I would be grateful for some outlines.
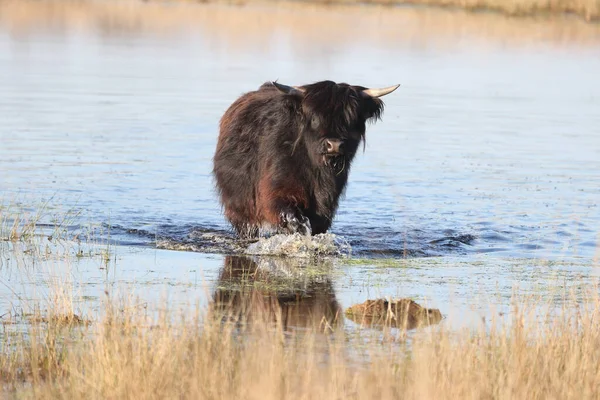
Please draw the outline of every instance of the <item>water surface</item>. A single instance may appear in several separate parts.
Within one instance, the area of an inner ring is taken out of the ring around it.
[[[303,84],[327,78],[367,86],[403,85],[387,98],[383,120],[368,128],[366,151],[358,154],[332,232],[350,244],[353,256],[372,261],[334,263],[343,276],[329,279],[337,301],[345,307],[377,295],[424,297],[445,313],[463,313],[472,306],[474,293],[498,294],[504,307],[515,283],[537,288],[548,277],[592,279],[596,277],[600,219],[600,56],[600,27],[569,19],[533,20],[408,8],[364,7],[323,7],[290,5],[233,7],[178,4],[77,4],[2,2],[0,8],[0,199],[33,213],[50,198],[42,223],[50,223],[72,209],[80,216],[66,226],[74,233],[96,226],[95,240],[111,240],[126,246],[116,250],[119,279],[148,289],[156,282],[193,286],[201,270],[212,292],[218,285],[224,254],[241,251],[218,205],[211,174],[219,117],[239,95],[275,78],[286,84]],[[100,300],[105,269],[84,260],[82,282],[92,288],[86,295]],[[37,279],[15,278],[15,267],[8,268],[10,256],[0,270],[8,298],[14,291],[14,278],[25,288]],[[373,258],[401,258],[437,255],[431,262],[418,258],[413,265],[378,267]],[[205,255],[142,249],[154,247],[209,253]]]

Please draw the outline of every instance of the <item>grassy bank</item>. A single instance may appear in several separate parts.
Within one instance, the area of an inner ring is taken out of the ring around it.
[[[103,287],[99,298],[86,299],[77,289],[81,283],[72,272],[80,267],[73,262],[81,257],[77,242],[66,242],[57,254],[49,254],[44,238],[44,258],[51,258],[45,299],[37,305],[34,300],[20,299],[8,314],[0,311],[0,398],[73,398],[148,399],[171,398],[215,399],[397,399],[513,398],[518,399],[572,398],[579,399],[600,397],[600,329],[600,293],[588,280],[576,285],[577,278],[569,277],[577,294],[553,297],[547,304],[535,299],[513,297],[511,310],[502,317],[492,311],[480,327],[454,331],[445,323],[414,331],[352,325],[333,296],[324,296],[331,284],[324,281],[301,300],[291,295],[281,302],[267,293],[296,293],[268,276],[261,280],[256,276],[261,272],[247,267],[236,288],[218,284],[214,293],[207,293],[207,306],[173,305],[161,300],[158,309],[134,297],[120,266],[117,279],[92,282]],[[42,267],[30,262],[38,257],[29,251],[21,265],[24,272],[40,273]],[[3,243],[5,247],[28,243],[33,236],[16,235],[18,239]],[[100,268],[107,270],[104,254],[90,253]],[[18,214],[11,213],[6,225],[11,231]],[[304,301],[305,307],[295,313],[289,309]],[[0,283],[12,288],[18,280],[10,279]],[[158,286],[141,286],[139,290],[156,291]],[[545,276],[551,273],[549,269],[540,269]]]
[[[496,12],[512,16],[530,16],[564,14],[574,14],[583,18],[587,21],[598,21],[600,17],[600,0],[594,0],[488,0],[366,0],[362,1],[350,0],[313,0],[319,2],[334,3],[338,2],[345,3],[364,3],[431,6],[462,9],[472,11],[489,11]]]
[[[598,21],[600,17],[600,0],[297,0],[302,3],[333,4],[372,4],[385,5],[420,6],[462,9],[475,12],[486,11],[494,12],[516,17],[570,14],[577,15],[588,21]],[[177,2],[181,1],[189,3],[217,3],[243,5],[256,3],[261,4],[272,2],[282,3],[280,0],[172,0]]]
[[[550,318],[534,318],[533,307],[514,306],[511,322],[501,327],[488,322],[487,328],[477,331],[450,332],[443,328],[420,332],[407,342],[404,335],[382,334],[366,329],[356,332],[317,325],[307,331],[284,331],[279,323],[260,323],[255,314],[252,324],[241,324],[200,312],[191,317],[182,317],[166,312],[151,318],[140,307],[128,307],[125,303],[107,300],[104,314],[88,326],[72,318],[52,319],[31,326],[27,334],[3,339],[0,354],[0,384],[6,396],[22,398],[130,398],[143,399],[166,398],[223,399],[312,399],[433,398],[440,399],[471,398],[503,398],[526,399],[557,398],[597,398],[600,394],[600,331],[596,328],[600,313],[600,302],[596,296],[590,307],[568,308]]]
[[[165,2],[111,1],[30,1],[0,0],[0,29],[5,30],[13,37],[35,33],[57,34],[63,31],[72,31],[110,37],[116,36],[133,37],[140,35],[201,35],[216,46],[227,43],[228,51],[233,53],[249,46],[270,46],[273,37],[283,34],[289,38],[290,46],[308,52],[306,56],[312,56],[309,50],[326,37],[331,46],[367,46],[375,42],[400,48],[418,46],[425,48],[459,48],[466,43],[488,46],[523,46],[590,47],[596,48],[600,42],[600,24],[584,22],[581,18],[506,18],[497,13],[479,13],[445,10],[434,7],[391,7],[374,4],[368,7],[341,4],[331,7],[320,4],[288,2],[253,3],[243,7],[219,4],[202,4],[178,1]]]

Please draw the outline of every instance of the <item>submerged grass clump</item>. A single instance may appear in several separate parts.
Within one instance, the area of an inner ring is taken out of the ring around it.
[[[38,204],[26,205],[20,201],[14,200],[7,202],[0,200],[0,241],[10,241],[14,242],[19,241],[27,242],[37,237],[45,236],[49,239],[58,239],[77,238],[77,234],[72,229],[73,226],[78,226],[81,215],[81,211],[73,207],[65,210],[55,202],[53,197],[52,197]]]
[[[41,221],[45,213],[46,203],[32,212],[24,211],[18,205],[11,203],[5,204],[0,202],[0,240],[7,241],[13,241],[26,240],[35,236],[37,224]]]
[[[362,326],[384,326],[399,327],[406,330],[439,323],[444,318],[438,309],[431,309],[423,307],[411,299],[407,298],[402,299],[392,300],[382,299],[368,300],[363,303],[354,305],[348,308],[345,312],[347,317]]]

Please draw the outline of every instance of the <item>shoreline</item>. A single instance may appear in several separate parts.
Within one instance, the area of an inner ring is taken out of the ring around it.
[[[282,32],[305,41],[307,46],[321,38],[313,32],[327,30],[329,38],[340,45],[368,45],[374,42],[392,42],[398,46],[434,46],[444,48],[454,48],[465,40],[501,46],[508,44],[522,46],[543,44],[558,47],[597,47],[600,43],[600,24],[586,22],[580,18],[564,16],[513,18],[490,12],[471,12],[453,7],[413,6],[393,6],[376,4],[350,3],[344,0],[333,5],[318,1],[300,2],[251,1],[245,5],[226,4],[220,0],[204,2],[183,0],[151,1],[146,2],[125,0],[105,1],[94,0],[74,1],[46,0],[37,2],[31,1],[0,0],[0,29],[16,36],[30,32],[59,32],[70,30],[81,32],[99,32],[103,35],[117,35],[147,33],[162,35],[201,33],[205,35],[217,35],[235,47],[267,42],[271,35]]]
[[[536,19],[557,17],[562,18],[576,18],[589,23],[600,23],[600,1],[594,0],[584,0],[574,5],[565,0],[546,1],[540,0],[523,0],[519,3],[515,2],[504,2],[500,0],[291,0],[297,3],[339,5],[368,5],[399,7],[409,7],[438,10],[461,11],[473,14],[494,14],[519,19]],[[247,1],[239,0],[244,4],[254,3],[251,1]],[[210,0],[206,1],[198,0],[199,3],[213,2]],[[262,0],[268,2],[276,2],[273,0]]]
[[[78,6],[91,5],[103,7],[109,6],[118,7],[137,5],[152,5],[167,6],[175,4],[188,5],[216,5],[236,7],[259,6],[284,6],[295,7],[310,6],[333,7],[381,7],[389,9],[406,9],[454,12],[461,12],[471,15],[490,15],[502,16],[517,20],[566,19],[576,19],[593,25],[600,24],[600,0],[524,0],[507,2],[500,0],[289,0],[285,1],[271,0],[110,0],[57,1],[53,0],[44,0],[40,2],[12,0],[0,0],[0,10],[7,5],[16,4],[27,7],[32,4],[45,5]]]

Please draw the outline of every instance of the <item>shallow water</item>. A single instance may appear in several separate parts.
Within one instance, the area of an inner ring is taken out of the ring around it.
[[[309,258],[290,258],[255,256],[223,256],[126,246],[111,247],[109,259],[100,256],[106,248],[102,246],[64,244],[52,245],[40,254],[27,244],[0,243],[0,322],[14,321],[18,325],[37,309],[44,315],[65,299],[70,310],[85,318],[101,313],[104,301],[110,299],[150,313],[170,310],[174,312],[196,309],[216,309],[235,316],[247,313],[250,318],[266,312],[274,317],[276,310],[288,316],[287,329],[318,326],[324,316],[331,323],[336,322],[351,332],[359,326],[342,314],[351,306],[375,298],[411,298],[426,307],[440,309],[444,326],[456,329],[467,326],[478,327],[483,320],[510,324],[512,308],[523,298],[539,305],[541,310],[554,309],[558,310],[574,301],[584,301],[600,280],[600,269],[590,266],[586,260],[556,261],[525,259],[505,259],[485,254],[467,257],[457,256],[398,259],[371,259],[325,258],[316,262]]]
[[[368,128],[366,151],[357,156],[332,232],[350,244],[354,258],[440,256],[405,267],[379,268],[369,264],[337,264],[345,278],[332,278],[336,296],[344,307],[378,295],[425,296],[444,312],[460,314],[469,307],[474,292],[508,297],[515,282],[528,286],[544,281],[545,260],[570,260],[571,264],[552,264],[548,271],[567,278],[596,278],[600,219],[600,79],[600,27],[573,20],[511,20],[503,17],[411,8],[282,6],[120,5],[83,4],[51,7],[45,3],[7,2],[0,4],[0,197],[4,203],[33,212],[52,197],[41,222],[48,223],[72,209],[80,215],[64,225],[73,233],[95,226],[94,238],[128,246],[116,252],[124,255],[118,265],[124,281],[145,289],[161,279],[189,285],[192,269],[212,278],[214,284],[225,253],[242,252],[248,244],[236,241],[220,211],[210,172],[220,115],[236,97],[270,79],[296,85],[326,78],[369,86],[403,85],[387,98],[383,120]],[[205,255],[142,249],[151,247],[209,253]],[[97,286],[103,269],[83,279]],[[443,309],[452,296],[458,301],[454,310]]]
[[[401,89],[386,98],[387,107],[382,121],[368,129],[366,153],[357,155],[346,194],[333,227],[333,233],[342,234],[358,252],[391,255],[443,253],[456,249],[467,252],[498,252],[509,256],[594,255],[598,243],[600,175],[599,57],[600,42],[529,40],[519,43],[482,39],[472,27],[450,44],[440,38],[448,32],[426,33],[429,27],[449,19],[448,14],[394,10],[397,20],[413,22],[405,34],[391,26],[386,9],[361,7],[358,12],[351,9],[276,8],[269,12],[280,20],[271,27],[248,22],[248,37],[242,37],[240,29],[207,21],[230,16],[233,22],[256,16],[261,8],[187,7],[192,15],[177,28],[164,28],[150,10],[140,5],[139,10],[88,12],[86,23],[61,9],[28,24],[7,12],[0,22],[0,140],[0,190],[5,202],[23,198],[34,204],[53,195],[62,207],[83,209],[88,220],[123,228],[114,230],[121,242],[149,243],[154,239],[126,232],[133,228],[177,239],[199,230],[228,230],[215,197],[210,173],[219,117],[238,95],[272,79],[297,84],[326,78],[372,86],[402,83]],[[363,15],[361,30],[377,30],[378,23],[389,32],[358,39],[340,20],[343,15],[350,26]],[[295,22],[298,12],[317,18],[306,36]],[[317,24],[329,15],[340,25],[340,35],[327,35],[332,28]],[[592,36],[600,30],[566,21],[566,26]],[[531,27],[530,36],[541,29],[538,21],[518,21]],[[433,20],[420,29],[412,25],[424,16]],[[470,17],[450,14],[470,27]],[[147,25],[130,20],[137,11]],[[172,13],[186,12],[179,6]]]

